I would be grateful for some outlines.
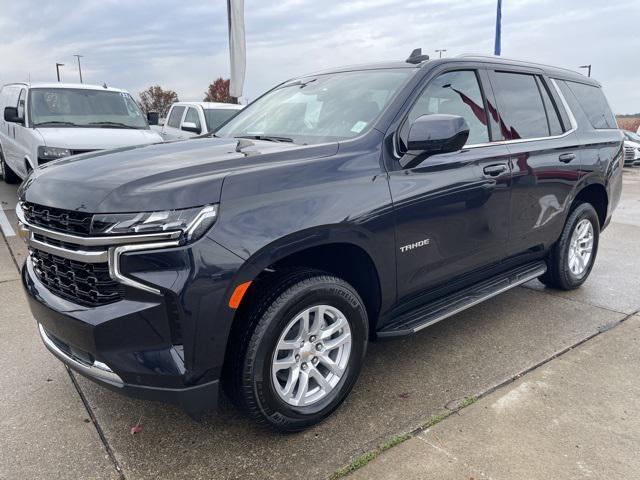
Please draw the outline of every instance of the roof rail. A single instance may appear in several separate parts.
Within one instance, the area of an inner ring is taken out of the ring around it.
[[[457,55],[456,58],[480,58],[496,60],[502,60],[524,64],[534,65],[562,70],[576,74],[581,75],[580,72],[563,67],[559,67],[551,65],[519,59],[508,58],[500,56],[483,54],[463,53],[464,54]]]

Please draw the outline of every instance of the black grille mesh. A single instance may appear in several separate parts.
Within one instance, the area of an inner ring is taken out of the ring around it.
[[[75,303],[87,306],[96,306],[105,305],[120,300],[123,294],[121,285],[110,277],[108,263],[84,263],[67,259],[38,250],[31,250],[31,258],[37,278],[52,292],[59,296]]]
[[[89,235],[92,217],[92,214],[83,212],[64,210],[51,207],[47,207],[31,203],[23,203],[23,211],[27,221],[32,224],[53,230],[79,235]]]

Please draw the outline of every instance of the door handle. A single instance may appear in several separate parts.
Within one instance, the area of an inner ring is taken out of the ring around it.
[[[559,156],[559,161],[563,162],[564,163],[568,163],[575,159],[576,157],[577,156],[573,153],[564,153]]]
[[[484,167],[483,172],[487,175],[495,177],[507,171],[508,169],[507,165],[505,164],[494,164],[496,165],[491,165]]]

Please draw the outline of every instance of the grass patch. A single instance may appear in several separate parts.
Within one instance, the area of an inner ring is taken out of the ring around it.
[[[340,468],[330,476],[330,480],[336,480],[346,476],[351,473],[361,468],[374,459],[383,452],[409,439],[411,435],[408,433],[405,434],[397,435],[381,445],[372,451],[366,452],[359,456],[350,463]]]
[[[378,450],[366,452],[355,459],[350,463],[340,468],[335,472],[331,475],[330,480],[336,480],[345,476],[357,470],[365,465],[371,461],[378,456],[379,452]]]
[[[471,404],[475,403],[477,397],[473,396],[469,396],[461,400],[458,404],[458,409],[462,409],[471,405]]]
[[[404,433],[396,436],[372,450],[364,453],[357,457],[350,463],[341,467],[330,476],[330,480],[338,480],[361,468],[373,460],[383,452],[392,448],[409,439],[413,435],[410,433]],[[427,429],[439,423],[455,411],[446,411],[432,416],[430,419],[421,429]],[[458,402],[456,411],[464,408],[474,403],[478,399],[474,396],[468,396]]]
[[[432,416],[429,421],[425,424],[423,425],[422,429],[430,428],[431,427],[439,423],[446,418],[452,413],[449,412],[443,412]]]
[[[398,435],[381,445],[379,450],[382,452],[391,448],[407,440],[410,436],[411,435],[407,433],[405,434]]]

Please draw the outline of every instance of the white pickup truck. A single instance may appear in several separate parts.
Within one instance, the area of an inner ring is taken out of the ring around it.
[[[176,102],[171,107],[169,111],[165,122],[159,132],[163,139],[166,141],[185,139],[198,135],[215,132],[219,127],[241,110],[245,106],[235,104],[208,102]]]

